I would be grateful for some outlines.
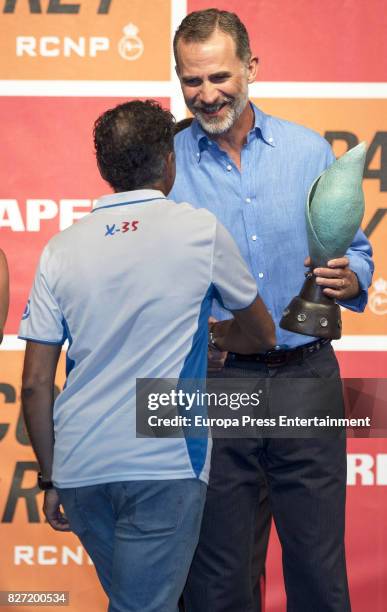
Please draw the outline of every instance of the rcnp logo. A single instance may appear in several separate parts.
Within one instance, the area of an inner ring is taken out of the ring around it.
[[[16,57],[23,57],[25,56],[34,57],[38,56],[47,58],[58,57],[69,58],[73,56],[95,58],[100,53],[106,52],[110,50],[112,46],[112,42],[110,38],[105,36],[92,36],[88,37],[82,36],[75,38],[68,36],[61,37],[52,35],[39,37],[25,35],[16,37]],[[130,23],[123,28],[124,36],[118,41],[117,48],[119,54],[123,59],[131,61],[139,59],[144,51],[144,45],[142,39],[138,36],[139,29],[134,23]]]
[[[0,79],[57,80],[137,80],[170,80],[170,50],[171,0],[152,0],[152,10],[145,13],[143,0],[133,0],[126,2],[119,0],[79,0],[75,3],[68,0],[0,0],[0,18],[3,36],[0,42]],[[157,48],[157,62],[154,61],[154,54],[148,51]]]

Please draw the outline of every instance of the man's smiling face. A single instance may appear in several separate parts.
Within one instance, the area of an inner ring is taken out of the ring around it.
[[[207,41],[199,42],[194,42],[179,40],[177,48],[177,70],[186,104],[189,109],[207,133],[217,135],[227,132],[235,123],[245,108],[248,101],[248,83],[255,79],[255,64],[244,62],[237,56],[235,42],[231,36],[220,31],[216,30]]]

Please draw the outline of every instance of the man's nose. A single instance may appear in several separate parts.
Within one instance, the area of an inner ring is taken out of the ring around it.
[[[218,98],[218,93],[215,87],[209,81],[204,81],[201,86],[199,94],[200,100],[203,104],[209,105],[215,103]]]

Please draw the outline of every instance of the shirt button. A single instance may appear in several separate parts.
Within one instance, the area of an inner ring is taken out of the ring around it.
[[[256,235],[252,235],[251,238],[254,242],[255,241],[257,240],[257,236]]]
[[[229,163],[226,168],[228,170],[226,171],[231,171],[232,169],[232,167]]]
[[[244,200],[248,203],[252,202],[250,201],[252,200],[248,197]]]
[[[258,278],[263,278],[264,277],[264,273],[263,272],[259,272],[258,276],[260,277]]]
[[[268,137],[268,142],[273,143],[274,140],[271,136],[269,139]]]

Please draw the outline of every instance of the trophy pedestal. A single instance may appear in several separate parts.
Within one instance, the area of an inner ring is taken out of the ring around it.
[[[340,308],[333,298],[330,298],[323,293],[323,287],[315,283],[315,277],[311,271],[306,274],[306,279],[299,295],[291,300],[288,306],[284,309],[283,315],[279,324],[281,328],[297,333],[329,339],[339,339],[341,336],[341,315]]]

